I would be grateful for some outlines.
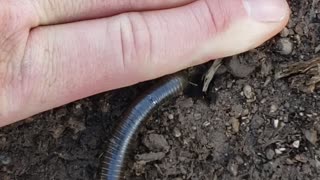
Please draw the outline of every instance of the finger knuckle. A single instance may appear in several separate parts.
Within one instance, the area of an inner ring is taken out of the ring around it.
[[[230,16],[230,12],[229,8],[228,3],[229,0],[204,0],[205,5],[208,13],[210,14],[212,25],[216,32],[220,32],[226,29],[230,24],[231,20]]]
[[[124,67],[129,66],[136,64],[140,64],[151,59],[152,48],[151,47],[151,34],[147,23],[142,15],[138,13],[132,13],[127,15],[123,15],[122,20],[120,24],[120,29],[121,49],[122,59]]]

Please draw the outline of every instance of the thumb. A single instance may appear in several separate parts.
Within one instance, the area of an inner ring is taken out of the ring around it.
[[[281,31],[288,22],[290,12],[286,0],[226,0],[222,1],[218,0],[203,0],[180,9],[181,12],[176,11],[175,14],[158,14],[161,18],[166,20],[166,24],[161,26],[156,22],[159,17],[155,16],[150,17],[151,26],[157,35],[153,38],[154,46],[153,57],[156,57],[153,64],[148,64],[149,74],[144,75],[152,77],[153,72],[158,72],[157,76],[195,65],[203,63],[209,60],[238,54],[257,47]],[[165,34],[161,34],[162,29],[167,29]]]
[[[52,108],[92,95],[109,90],[130,85],[184,69],[191,66],[203,63],[212,59],[237,54],[256,47],[279,32],[287,23],[289,16],[289,9],[286,0],[199,0],[184,6],[163,10],[134,13],[128,13],[108,18],[51,26],[38,27],[31,31],[23,60],[23,78],[14,78],[17,82],[11,82],[15,86],[9,86],[6,93],[5,102],[0,102],[7,109],[0,109],[0,126],[2,126]],[[18,80],[23,79],[25,84]]]

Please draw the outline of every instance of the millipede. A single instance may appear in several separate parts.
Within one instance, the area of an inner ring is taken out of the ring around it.
[[[104,154],[100,169],[99,178],[101,180],[116,180],[120,179],[122,170],[125,162],[125,157],[128,151],[128,147],[140,125],[145,120],[150,117],[154,110],[156,109],[166,101],[181,93],[187,86],[188,84],[187,76],[182,73],[178,73],[164,77],[158,84],[157,84],[148,90],[133,103],[124,114],[120,120],[118,121],[113,134],[110,140],[107,148]]]

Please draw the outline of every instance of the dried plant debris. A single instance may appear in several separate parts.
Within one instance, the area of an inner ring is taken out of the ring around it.
[[[320,83],[320,57],[316,57],[308,61],[305,61],[292,64],[283,66],[278,69],[275,74],[275,79],[279,79],[287,77],[289,77],[291,81],[291,87],[296,88],[304,92],[310,93],[314,92],[317,87],[319,87]]]
[[[214,60],[212,65],[208,71],[207,72],[204,79],[204,83],[202,91],[204,92],[208,92],[207,91],[212,80],[217,71],[221,65],[222,59],[216,59],[218,60]]]

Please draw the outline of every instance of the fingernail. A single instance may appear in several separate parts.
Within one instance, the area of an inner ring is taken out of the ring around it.
[[[277,22],[281,21],[286,17],[287,9],[287,4],[286,0],[243,0],[244,6],[249,16],[253,18],[258,21],[265,22]]]

